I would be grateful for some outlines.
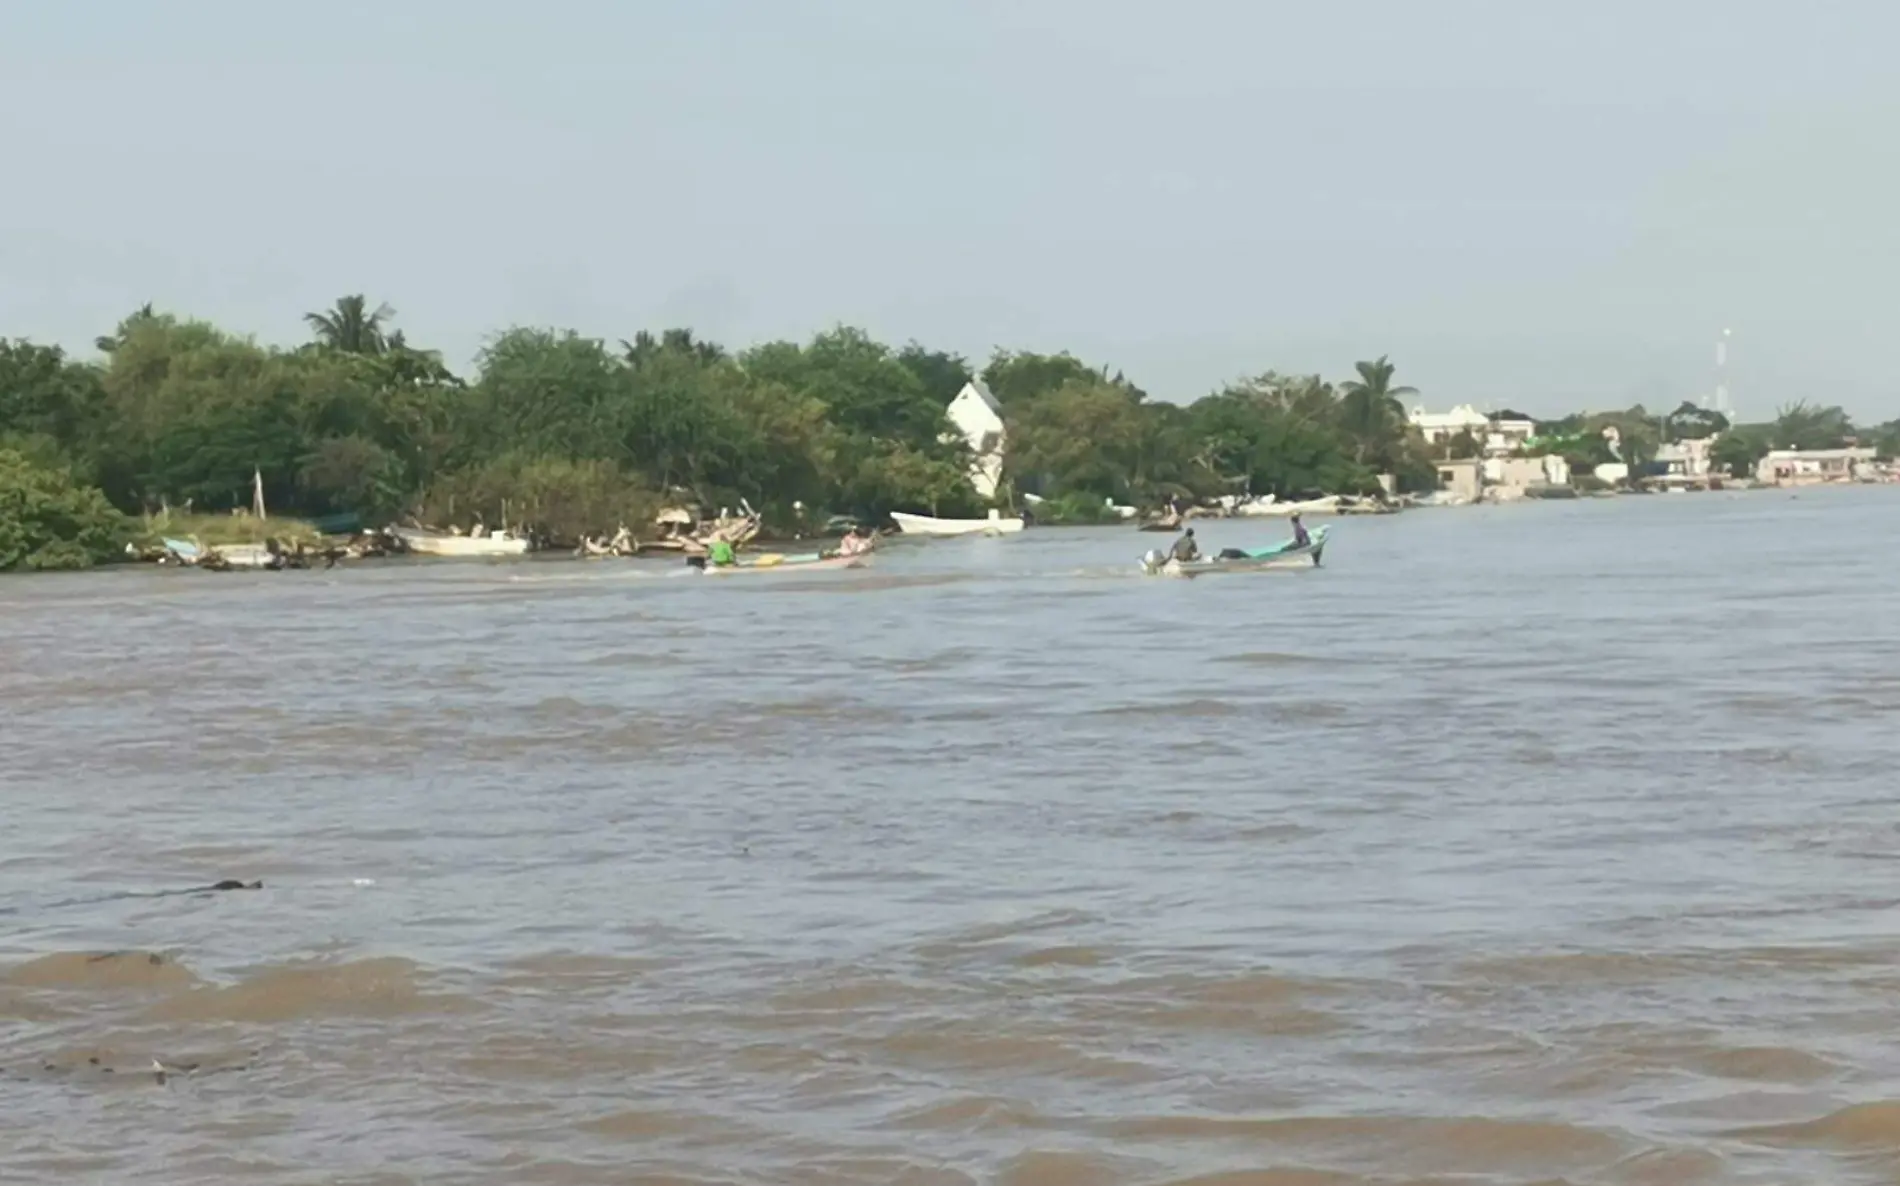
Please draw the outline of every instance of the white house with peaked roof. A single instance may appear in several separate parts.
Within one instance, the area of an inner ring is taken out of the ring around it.
[[[1469,404],[1456,406],[1449,413],[1430,413],[1421,405],[1413,407],[1408,420],[1427,443],[1436,444],[1443,443],[1467,432],[1481,442],[1490,424],[1489,418]]]
[[[1429,413],[1422,405],[1413,407],[1408,421],[1427,444],[1444,444],[1467,433],[1487,458],[1510,455],[1535,435],[1536,423],[1519,413],[1505,412],[1495,414],[1480,412],[1472,404],[1462,404],[1444,413]]]
[[[989,501],[995,499],[1002,480],[1006,432],[1000,403],[981,379],[970,379],[946,408],[947,415],[974,455],[970,478],[973,488],[980,498]]]

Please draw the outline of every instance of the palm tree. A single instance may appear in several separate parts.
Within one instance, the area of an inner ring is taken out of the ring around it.
[[[1384,355],[1375,361],[1362,361],[1355,364],[1358,377],[1341,385],[1340,415],[1342,427],[1355,442],[1355,460],[1364,465],[1370,455],[1386,448],[1403,430],[1405,415],[1401,397],[1418,394],[1414,387],[1391,385],[1395,367]]]
[[[330,311],[306,313],[304,319],[321,345],[349,354],[368,355],[383,354],[388,348],[389,342],[383,326],[395,316],[395,310],[386,304],[380,304],[371,312],[363,294],[353,294],[338,299]]]
[[[629,365],[637,367],[663,354],[688,357],[706,366],[723,361],[727,358],[726,350],[716,343],[696,338],[692,330],[687,328],[670,328],[663,331],[657,340],[649,331],[638,331],[632,341],[621,340],[623,356]]]
[[[124,342],[133,328],[141,323],[157,320],[157,315],[151,302],[146,302],[121,322],[113,334],[95,338],[95,347],[103,353],[110,354],[117,350]]]
[[[1819,406],[1798,399],[1795,403],[1778,408],[1773,430],[1775,446],[1783,448],[1805,449],[1841,448],[1854,433],[1850,417],[1838,406]]]

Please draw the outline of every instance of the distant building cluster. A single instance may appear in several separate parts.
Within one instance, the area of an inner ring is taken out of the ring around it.
[[[1408,417],[1410,425],[1426,443],[1442,447],[1445,456],[1437,464],[1440,486],[1455,501],[1503,500],[1538,490],[1571,485],[1572,477],[1570,462],[1554,453],[1526,456],[1526,450],[1537,443],[1538,425],[1533,418],[1514,411],[1484,412],[1467,403],[1439,413],[1415,406]],[[1594,466],[1593,478],[1617,486],[1635,479],[1660,489],[1707,489],[1729,477],[1714,460],[1721,434],[1664,442],[1636,475],[1623,458],[1618,430],[1610,425],[1601,431],[1614,461]],[[1781,486],[1891,479],[1892,475],[1876,461],[1876,451],[1868,446],[1818,450],[1773,450],[1762,457],[1746,480],[1757,484]],[[1453,455],[1462,443],[1464,456]]]
[[[1441,490],[1450,501],[1504,500],[1538,491],[1572,486],[1571,462],[1556,452],[1527,453],[1538,442],[1539,425],[1532,417],[1513,411],[1483,412],[1466,403],[1440,413],[1416,405],[1409,413],[1409,424],[1428,445],[1438,446],[1445,456],[1436,463]],[[1664,442],[1637,475],[1623,459],[1619,430],[1610,425],[1600,430],[1614,460],[1594,467],[1590,476],[1612,486],[1636,480],[1661,489],[1706,489],[1729,478],[1713,460],[1720,435]],[[972,455],[969,479],[978,498],[993,502],[1002,485],[1007,437],[1003,411],[995,395],[981,379],[971,379],[947,406],[947,416]],[[1773,450],[1760,459],[1751,478],[1757,484],[1784,486],[1883,479],[1890,476],[1869,446],[1819,450]]]

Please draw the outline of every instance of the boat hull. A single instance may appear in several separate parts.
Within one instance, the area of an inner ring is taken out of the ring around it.
[[[1310,515],[1336,514],[1340,512],[1343,500],[1340,496],[1332,495],[1312,500],[1283,502],[1265,499],[1239,504],[1233,512],[1239,517],[1289,517],[1295,514]]]
[[[1215,573],[1257,572],[1278,569],[1318,567],[1321,563],[1328,536],[1328,528],[1322,527],[1314,531],[1308,544],[1294,547],[1291,542],[1271,548],[1256,550],[1244,556],[1227,559],[1211,557],[1185,562],[1169,558],[1156,549],[1141,557],[1140,567],[1144,574],[1189,578]]]
[[[1018,533],[1024,530],[1025,523],[1021,518],[995,516],[985,519],[943,519],[894,511],[890,516],[903,534],[927,536],[997,535]]]
[[[163,543],[172,560],[186,566],[226,570],[264,570],[282,567],[285,561],[263,544],[235,544],[212,547],[202,547],[190,541],[165,537]]]
[[[238,570],[263,570],[281,567],[284,561],[261,544],[223,546],[215,549],[216,555],[226,568]]]
[[[868,553],[850,556],[803,556],[771,558],[764,556],[728,565],[708,565],[701,570],[704,574],[720,576],[762,572],[797,572],[828,571],[868,567],[870,560]]]
[[[467,536],[443,535],[400,528],[391,530],[413,554],[443,557],[504,557],[525,555],[530,549],[530,542],[525,538],[509,536]]]

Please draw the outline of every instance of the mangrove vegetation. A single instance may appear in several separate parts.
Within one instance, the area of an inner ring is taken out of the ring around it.
[[[895,508],[949,516],[982,513],[966,476],[972,459],[944,410],[969,378],[982,377],[1005,411],[1008,441],[1002,503],[1032,493],[1047,499],[1045,515],[1087,521],[1113,502],[1152,506],[1170,498],[1374,492],[1385,473],[1403,490],[1431,489],[1442,446],[1427,447],[1407,426],[1406,403],[1416,396],[1387,358],[1344,365],[1342,379],[1267,371],[1186,403],[1153,398],[1118,370],[1069,355],[999,350],[980,362],[913,342],[896,347],[851,327],[735,351],[679,328],[609,340],[551,328],[511,328],[488,339],[470,374],[456,374],[436,351],[408,342],[391,307],[354,294],[305,316],[303,343],[277,347],[146,304],[99,338],[90,357],[32,341],[0,339],[0,569],[76,567],[117,555],[154,515],[222,514],[250,504],[257,474],[272,513],[320,521],[514,522],[560,540],[648,521],[663,504],[755,505],[770,523],[816,522],[835,512],[873,519]],[[1737,464],[1786,435],[1810,444],[1845,441],[1855,430],[1839,409],[1797,405],[1729,450]],[[1657,418],[1639,409],[1609,415],[1634,449],[1710,426],[1685,413]],[[1601,415],[1556,423],[1550,437],[1585,461],[1602,453]]]

